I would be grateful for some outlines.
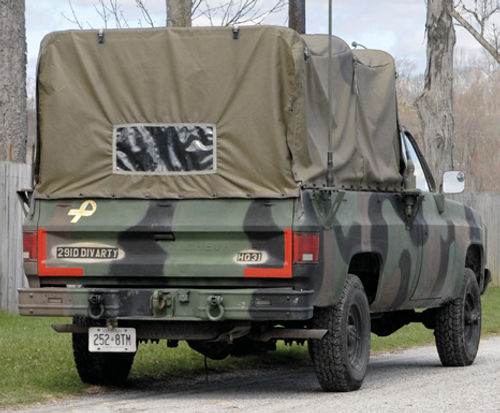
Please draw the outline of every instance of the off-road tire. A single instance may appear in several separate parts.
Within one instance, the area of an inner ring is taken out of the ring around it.
[[[362,283],[356,275],[348,275],[344,287],[340,300],[334,307],[319,307],[315,308],[312,324],[312,328],[329,330],[321,340],[309,340],[309,349],[316,375],[321,386],[326,391],[336,391],[340,392],[351,391],[359,389],[366,374],[370,351],[370,315],[368,301]]]
[[[459,297],[439,308],[436,313],[436,323],[434,332],[436,345],[440,360],[443,366],[466,366],[472,364],[477,354],[480,339],[481,323],[481,303],[479,287],[474,273],[471,269],[467,268],[465,270],[463,286]]]
[[[135,353],[93,353],[88,351],[88,334],[72,333],[72,338],[73,352],[76,368],[81,380],[85,383],[100,385],[122,386],[125,382],[129,373],[134,359]],[[88,318],[78,317],[74,317],[73,323],[80,326],[93,326],[92,322]]]

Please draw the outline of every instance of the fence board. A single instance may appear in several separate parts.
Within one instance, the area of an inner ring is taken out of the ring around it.
[[[20,204],[17,197],[16,191],[22,188],[30,186],[31,182],[31,167],[30,165],[7,162],[0,162],[0,309],[13,313],[17,313],[18,298],[16,289],[28,286],[25,278],[22,265],[23,261],[22,254],[22,232],[21,228],[24,217]]]
[[[490,270],[492,275],[492,285],[496,286],[500,286],[500,275],[499,271],[500,257],[499,243],[500,233],[500,195],[492,193],[465,193],[458,195],[454,195],[453,198],[462,202],[477,210],[480,214],[484,223],[487,228],[487,266]]]

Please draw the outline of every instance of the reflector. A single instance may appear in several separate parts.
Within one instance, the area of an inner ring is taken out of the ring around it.
[[[23,232],[23,255],[24,261],[30,261],[38,259],[37,248],[37,232]]]
[[[318,262],[319,248],[319,233],[294,233],[294,242],[293,251],[294,249],[293,262],[298,263]]]

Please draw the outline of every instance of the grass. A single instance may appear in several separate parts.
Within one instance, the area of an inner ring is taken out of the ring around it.
[[[80,382],[74,366],[71,347],[71,336],[67,334],[57,334],[49,327],[53,323],[67,323],[70,319],[58,318],[41,318],[21,317],[0,312],[0,407],[55,400],[59,398],[87,393],[109,391],[105,388],[87,385]],[[159,344],[148,344],[139,346],[130,377],[134,386],[147,386],[147,383],[170,380],[176,377],[193,377],[202,375],[204,370],[203,356],[190,349],[185,343],[180,343],[179,348],[169,349],[162,340]],[[279,343],[278,350],[264,355],[239,358],[228,358],[222,361],[209,361],[210,370],[220,372],[256,368],[267,368],[292,362],[296,365],[310,365],[306,346],[296,346],[288,347]],[[377,353],[433,343],[434,339],[432,332],[419,324],[410,324],[387,338],[372,336],[372,353]],[[483,320],[482,337],[500,334],[500,287],[489,289],[483,298]]]

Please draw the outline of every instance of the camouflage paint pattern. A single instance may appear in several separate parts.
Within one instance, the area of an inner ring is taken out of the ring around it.
[[[434,307],[454,297],[460,290],[468,247],[476,244],[481,252],[486,240],[478,213],[456,202],[445,199],[443,213],[439,212],[439,194],[421,194],[422,200],[412,224],[408,225],[401,193],[357,191],[331,191],[319,190],[302,190],[299,198],[289,199],[139,200],[37,200],[32,216],[26,222],[25,229],[36,229],[38,236],[38,265],[26,262],[25,270],[30,280],[38,279],[41,289],[32,288],[21,292],[21,312],[28,315],[85,315],[90,309],[89,298],[98,291],[106,297],[104,318],[198,320],[295,320],[312,318],[312,307],[334,305],[339,298],[351,264],[356,256],[367,254],[375,258],[379,268],[365,268],[363,282],[370,281],[365,277],[375,277],[376,292],[370,305],[373,312]],[[293,233],[314,232],[319,234],[319,260],[314,263],[292,264]],[[484,257],[482,253],[479,278],[484,274]],[[224,312],[219,318],[218,301],[223,302]],[[43,304],[51,307],[48,314],[43,314]],[[50,296],[46,287],[58,287]],[[80,285],[85,288],[64,288],[68,285]],[[42,305],[39,310],[34,307],[36,303]],[[211,319],[207,311],[216,314]]]
[[[119,277],[206,277],[243,278],[246,265],[237,262],[237,254],[260,248],[266,248],[266,261],[253,267],[278,268],[283,266],[284,244],[284,230],[292,227],[293,203],[292,199],[252,201],[235,199],[226,201],[222,200],[197,201],[193,200],[144,201],[138,200],[98,200],[96,209],[92,216],[81,218],[77,223],[71,224],[69,211],[80,209],[82,200],[36,201],[40,204],[39,216],[32,219],[38,221],[38,227],[46,230],[47,248],[46,267],[56,267],[83,268],[86,284],[94,282],[93,277],[105,277],[105,283],[115,283]],[[67,257],[57,258],[57,248],[91,248],[119,248],[116,257],[73,258],[70,251]]]

